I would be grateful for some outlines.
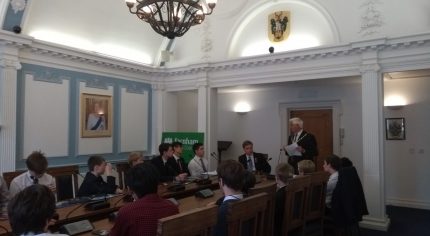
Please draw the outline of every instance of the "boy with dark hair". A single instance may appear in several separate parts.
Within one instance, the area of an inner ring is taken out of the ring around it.
[[[180,174],[184,173],[189,174],[189,171],[186,163],[185,162],[184,158],[181,157],[183,149],[182,144],[181,142],[174,142],[172,143],[173,151],[173,158],[169,158],[168,161],[175,170],[176,172]]]
[[[193,151],[195,155],[193,159],[189,162],[188,167],[191,176],[198,177],[199,177],[204,173],[209,171],[208,166],[209,168],[209,161],[204,156],[205,152],[204,147],[202,143],[194,143],[192,147]]]
[[[121,189],[119,189],[115,183],[115,177],[112,176],[112,168],[111,164],[106,162],[104,158],[100,156],[91,156],[88,160],[88,166],[89,170],[86,175],[80,187],[77,195],[80,197],[85,196],[106,194],[110,194],[121,193]],[[107,174],[107,182],[104,181],[101,175]]]
[[[217,224],[214,230],[214,235],[216,236],[227,235],[227,216],[229,204],[236,201],[243,199],[243,194],[241,191],[243,187],[244,181],[244,169],[242,165],[238,162],[234,160],[228,160],[221,162],[217,169],[219,184],[222,191],[224,195],[224,199],[218,210],[218,219]]]
[[[39,184],[44,185],[50,188],[52,192],[56,192],[56,186],[55,179],[50,175],[46,173],[48,165],[47,159],[43,153],[39,151],[34,151],[27,157],[26,164],[28,171],[27,171],[16,177],[11,181],[10,188],[10,197],[12,197],[22,190],[27,187],[35,184]]]
[[[151,164],[155,166],[159,173],[161,182],[167,182],[175,180],[178,181],[184,181],[188,174],[184,173],[178,173],[169,161],[172,157],[173,153],[172,145],[168,143],[161,143],[159,146],[159,151],[160,155],[156,157],[151,160]]]
[[[338,171],[341,167],[341,161],[339,157],[335,155],[330,155],[332,156],[329,156],[325,159],[323,167],[326,172],[330,173],[330,175],[329,179],[327,183],[326,196],[326,204],[327,208],[331,209],[331,203],[333,192],[335,188],[338,181]]]
[[[65,234],[51,234],[47,233],[48,223],[53,217],[55,213],[55,196],[49,188],[43,185],[36,184],[28,187],[19,192],[9,203],[8,208],[9,221],[14,235],[28,235],[43,236],[56,235],[60,236]]]
[[[167,200],[160,198],[157,193],[159,178],[159,174],[155,167],[148,163],[143,163],[137,165],[130,169],[129,175],[127,177],[127,182],[130,189],[135,200],[134,202],[122,207],[119,211],[115,224],[109,235],[113,236],[146,235],[157,235],[157,224],[159,219],[179,213],[178,207],[171,202]]]

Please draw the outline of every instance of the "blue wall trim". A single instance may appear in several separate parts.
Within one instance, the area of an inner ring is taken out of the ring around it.
[[[143,150],[145,155],[150,155],[152,142],[151,140],[152,134],[152,89],[150,84],[117,78],[102,76],[79,72],[22,63],[22,69],[18,71],[17,90],[17,151],[16,168],[21,169],[25,168],[25,161],[23,158],[23,147],[25,99],[25,75],[30,74],[34,75],[34,79],[40,81],[55,83],[65,80],[69,80],[69,101],[68,152],[68,156],[48,157],[49,166],[57,166],[74,164],[85,166],[89,155],[78,155],[78,146],[80,134],[79,127],[80,117],[79,113],[80,95],[80,82],[85,82],[87,86],[101,88],[106,88],[113,85],[114,123],[112,141],[113,139],[112,153],[98,153],[111,162],[117,162],[121,160],[125,160],[128,156],[128,152],[121,152],[121,126],[121,109],[121,88],[126,88],[127,92],[138,93],[148,93],[148,137],[147,150]],[[127,88],[131,88],[130,92]]]
[[[3,30],[12,31],[14,26],[21,26],[22,20],[24,13],[25,9],[24,11],[20,11],[16,13],[14,11],[12,8],[11,4],[9,2],[8,7],[4,21],[2,28]]]

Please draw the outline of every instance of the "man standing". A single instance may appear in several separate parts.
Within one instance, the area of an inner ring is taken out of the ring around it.
[[[191,176],[198,177],[202,174],[209,171],[208,169],[209,163],[207,159],[208,158],[204,158],[204,153],[205,155],[203,144],[201,143],[195,143],[192,148],[195,155],[193,159],[189,162],[188,167]]]
[[[294,167],[294,172],[297,176],[298,170],[297,163],[302,160],[311,160],[315,162],[314,158],[318,155],[317,143],[315,137],[311,134],[303,130],[303,121],[299,118],[296,117],[289,120],[290,126],[290,130],[291,134],[288,139],[288,145],[296,145],[295,152],[293,155],[288,155],[288,152],[285,154],[289,156],[288,163]]]
[[[178,142],[174,142],[172,143],[173,149],[173,158],[169,158],[168,161],[175,170],[176,172],[180,174],[185,173],[189,174],[189,171],[184,159],[184,158],[180,157],[182,156],[183,146],[182,148],[182,143]]]
[[[271,167],[267,161],[263,154],[254,152],[253,149],[253,144],[250,140],[245,140],[242,145],[244,151],[243,155],[239,156],[239,161],[243,166],[243,167],[249,171],[254,172],[259,172],[269,174],[271,171]]]
[[[173,152],[172,145],[168,143],[161,143],[159,146],[159,150],[160,156],[156,157],[151,160],[151,164],[155,166],[158,171],[160,175],[160,181],[163,182],[167,182],[175,180],[178,181],[184,181],[188,174],[184,173],[180,174],[177,172],[175,170],[168,160],[172,158]]]

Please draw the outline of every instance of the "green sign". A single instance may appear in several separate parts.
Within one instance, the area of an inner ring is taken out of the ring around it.
[[[194,154],[192,148],[193,144],[198,143],[204,143],[204,133],[192,132],[163,132],[162,135],[162,142],[165,143],[181,142],[183,146],[183,151],[182,156],[185,160],[188,163],[194,156]]]

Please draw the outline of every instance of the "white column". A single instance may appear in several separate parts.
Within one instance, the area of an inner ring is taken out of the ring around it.
[[[217,153],[217,130],[216,126],[217,122],[217,89],[208,87],[206,83],[202,83],[198,85],[198,132],[204,132],[204,137],[205,155],[210,161],[209,168],[211,171],[216,170],[217,166],[217,161],[211,157],[211,153]]]
[[[0,168],[0,172],[13,171],[15,170],[16,156],[16,142],[17,132],[16,134],[17,120],[16,114],[17,108],[17,70],[21,68],[18,58],[18,48],[5,45],[1,45],[0,48],[0,159],[1,163]]]
[[[164,108],[164,103],[165,89],[163,85],[161,84],[153,84],[152,87],[153,91],[152,92],[152,135],[151,140],[152,138],[151,146],[152,154],[158,154],[158,147],[161,141],[162,133],[164,129],[164,116],[163,112]]]
[[[363,65],[361,69],[362,81],[362,92],[363,148],[363,185],[369,212],[368,216],[364,217],[362,224],[363,227],[387,231],[390,222],[385,211],[385,194],[384,171],[384,144],[383,140],[384,136],[383,123],[383,80],[380,71],[380,66],[376,63],[369,63]]]

